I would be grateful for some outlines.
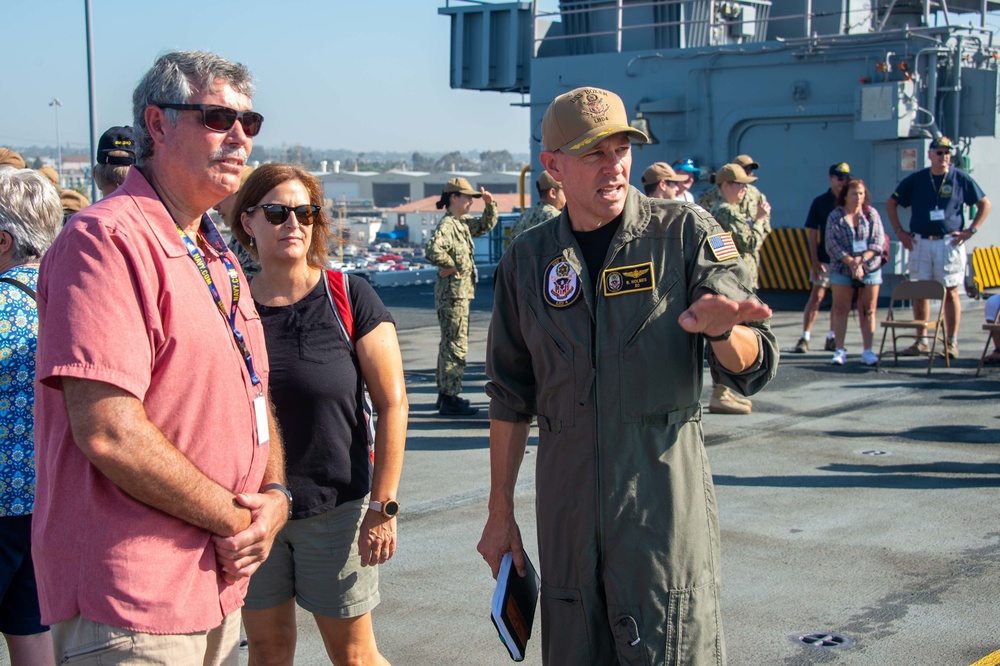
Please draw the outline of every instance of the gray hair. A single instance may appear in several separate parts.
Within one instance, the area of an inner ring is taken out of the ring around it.
[[[94,166],[92,173],[93,177],[101,191],[116,189],[123,183],[131,166],[129,165],[120,165],[99,163]],[[112,156],[115,153],[122,153],[126,155],[125,151],[112,151]]]
[[[187,103],[192,96],[211,87],[217,79],[221,79],[239,93],[251,97],[254,91],[254,84],[250,72],[244,65],[227,60],[213,53],[202,51],[174,51],[159,56],[152,67],[138,83],[133,94],[133,139],[135,143],[136,166],[143,167],[153,153],[153,145],[144,117],[146,108],[155,102],[177,104]],[[174,126],[177,120],[177,111],[168,109],[165,115]]]
[[[16,169],[9,167],[0,167],[0,232],[5,231],[11,234],[14,242],[13,260],[21,262],[39,259],[51,245],[63,224],[63,208],[57,189],[43,176],[31,169]]]

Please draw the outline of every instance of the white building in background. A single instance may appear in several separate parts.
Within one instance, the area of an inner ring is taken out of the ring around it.
[[[520,172],[485,173],[456,171],[439,173],[393,170],[384,173],[352,171],[339,171],[335,164],[333,173],[313,173],[321,182],[325,197],[330,200],[335,224],[343,225],[353,243],[370,244],[378,233],[386,234],[405,229],[409,232],[407,240],[410,244],[421,245],[436,226],[441,214],[434,206],[448,180],[459,176],[467,179],[474,188],[484,187],[496,196],[501,212],[512,212],[520,207],[519,186]],[[530,206],[531,196],[534,190],[531,174],[526,177],[526,206]]]

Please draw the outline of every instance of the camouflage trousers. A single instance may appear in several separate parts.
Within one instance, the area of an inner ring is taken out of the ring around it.
[[[436,307],[441,333],[436,375],[437,387],[440,392],[450,396],[458,396],[461,392],[468,348],[468,336],[470,303],[470,299],[443,299],[437,301]]]

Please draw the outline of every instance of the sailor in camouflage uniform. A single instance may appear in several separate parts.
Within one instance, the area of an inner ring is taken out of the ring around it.
[[[522,215],[511,231],[510,237],[511,241],[525,231],[557,216],[565,204],[565,197],[561,184],[554,180],[544,169],[536,181],[536,189],[538,193],[538,202]]]
[[[474,257],[473,237],[488,233],[497,223],[497,207],[491,194],[484,189],[474,190],[466,179],[457,176],[446,183],[441,198],[436,204],[438,209],[447,208],[447,213],[425,245],[425,254],[428,261],[439,268],[435,289],[435,300],[441,335],[436,376],[439,393],[437,405],[441,414],[464,416],[476,414],[478,410],[460,397],[468,347],[469,306],[474,296],[477,278]],[[479,219],[468,214],[474,198],[482,197],[485,204],[484,214]]]
[[[753,184],[748,183],[745,196],[740,203],[741,214],[750,218],[757,218],[758,211],[762,203],[767,203],[766,196]],[[711,211],[716,203],[721,197],[718,181],[716,176],[716,186],[709,189],[699,197],[697,203],[707,211]],[[754,172],[761,167],[748,155],[738,155],[732,162],[742,167],[748,176],[753,177]],[[767,213],[763,218],[761,224],[765,236],[771,233],[771,227],[768,204]]]
[[[751,283],[756,288],[758,280],[759,249],[770,230],[769,225],[765,226],[769,217],[770,205],[764,200],[753,208],[745,207],[741,204],[749,194],[750,185],[756,178],[748,175],[739,164],[732,163],[723,166],[715,176],[715,182],[721,196],[713,205],[711,214],[725,231],[730,232],[734,246],[749,269],[751,276]],[[727,414],[749,414],[752,410],[752,402],[719,383],[714,383],[709,412]],[[756,217],[751,216],[749,210],[753,210]]]

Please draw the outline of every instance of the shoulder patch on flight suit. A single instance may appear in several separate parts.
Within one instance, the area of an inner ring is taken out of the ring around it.
[[[553,260],[546,269],[543,288],[545,299],[549,305],[559,308],[568,306],[575,302],[581,293],[579,275],[568,262],[560,256]]]
[[[608,268],[603,271],[602,278],[603,292],[604,296],[615,296],[633,292],[652,290],[655,284],[652,261],[646,263],[630,266]]]
[[[708,245],[715,257],[717,261],[723,261],[738,258],[739,253],[733,241],[731,232],[724,233],[711,236],[707,239]]]

